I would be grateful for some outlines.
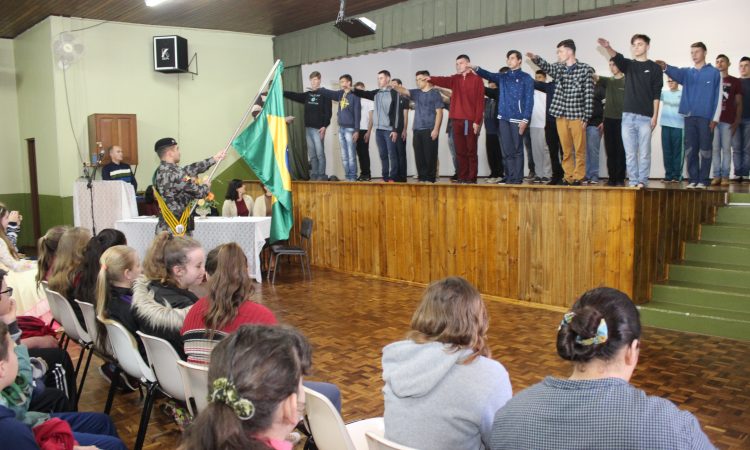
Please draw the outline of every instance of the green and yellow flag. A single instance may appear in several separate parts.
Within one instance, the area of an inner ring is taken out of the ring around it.
[[[272,218],[270,236],[270,242],[288,239],[293,222],[293,211],[291,185],[291,178],[289,170],[289,162],[287,124],[285,120],[281,74],[283,70],[283,63],[280,62],[273,77],[263,109],[252,124],[245,129],[233,142],[234,147],[254,172],[262,183],[267,186],[273,195]]]

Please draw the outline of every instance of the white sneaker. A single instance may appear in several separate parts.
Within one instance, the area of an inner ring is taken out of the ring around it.
[[[487,178],[485,181],[486,184],[492,184],[496,183],[498,179],[496,178]]]
[[[697,184],[695,183],[689,183],[686,187],[686,189],[695,189]]]
[[[702,183],[698,183],[697,185],[696,183],[695,189],[701,189],[699,190],[706,189],[706,185]]]

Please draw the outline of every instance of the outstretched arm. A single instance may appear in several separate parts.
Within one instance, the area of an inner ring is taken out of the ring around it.
[[[609,41],[603,38],[599,38],[597,41],[598,44],[603,47],[610,57],[614,57],[617,53],[611,46]]]

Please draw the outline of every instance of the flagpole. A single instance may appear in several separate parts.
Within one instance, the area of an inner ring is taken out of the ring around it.
[[[226,156],[226,153],[234,140],[240,132],[258,99],[269,82],[275,73],[276,69],[281,62],[281,60],[277,59],[250,105],[244,114],[236,129],[227,143],[223,150],[224,156]],[[223,159],[215,164],[208,178],[210,182],[212,180],[217,169],[223,160]],[[194,201],[191,207],[190,216],[192,214],[198,203]]]
[[[254,98],[249,107],[244,114],[239,124],[224,148],[223,152],[225,155],[234,140],[240,132],[258,99],[274,74],[281,60],[277,59],[267,76],[261,87]],[[218,161],[214,166],[209,176],[209,180],[212,180],[215,173],[222,161]]]

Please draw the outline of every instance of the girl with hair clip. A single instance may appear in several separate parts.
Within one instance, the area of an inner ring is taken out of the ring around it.
[[[66,226],[56,226],[51,228],[38,240],[37,245],[38,258],[37,263],[37,270],[36,281],[38,285],[43,281],[48,281],[50,276],[60,238],[69,228]]]
[[[302,383],[303,375],[307,375],[311,367],[311,347],[305,338],[292,327],[280,326],[244,325],[217,345],[213,353],[208,375],[209,381],[209,403],[206,409],[200,413],[184,435],[181,450],[292,450],[292,443],[285,439],[303,417],[305,405],[305,395]]]
[[[74,289],[74,298],[94,305],[96,301],[96,288],[98,275],[100,271],[100,259],[105,250],[111,247],[119,245],[126,245],[127,241],[125,236],[121,231],[114,229],[103,229],[95,236],[91,238],[84,249],[83,258],[79,271],[81,275],[78,283]]]
[[[16,247],[6,233],[6,231],[13,216],[18,215],[17,211],[10,211],[4,204],[0,203],[0,268],[8,272],[7,279],[15,288],[17,305],[19,314],[42,318],[49,322],[51,316],[48,303],[43,293],[39,291],[35,281],[36,267],[36,262],[20,258],[22,256],[17,252]]]
[[[199,242],[189,237],[175,237],[167,232],[161,232],[155,238],[145,257],[143,264],[143,275],[134,282],[132,311],[139,330],[147,334],[163,338],[169,341],[184,360],[184,353],[180,332],[189,309],[198,301],[198,297],[188,289],[201,285],[204,278],[205,253]]]
[[[637,449],[714,449],[692,413],[680,410],[668,400],[651,396],[628,383],[638,363],[641,329],[638,309],[627,295],[615,289],[603,287],[588,291],[581,296],[561,321],[557,336],[557,352],[561,358],[572,362],[572,374],[566,379],[548,376],[543,381],[520,392],[497,413],[493,426],[490,449]]]
[[[253,208],[253,198],[245,194],[245,187],[241,179],[233,179],[228,183],[227,192],[225,196],[225,200],[222,207],[222,216],[229,217],[235,217],[239,216],[244,217],[251,216]]]
[[[425,449],[482,449],[488,446],[494,413],[513,395],[508,372],[500,363],[491,359],[491,353],[486,341],[489,319],[484,303],[478,291],[465,278],[449,277],[433,283],[427,288],[411,320],[411,330],[404,340],[390,344],[383,349],[384,411],[385,434],[388,439],[410,447]]]

